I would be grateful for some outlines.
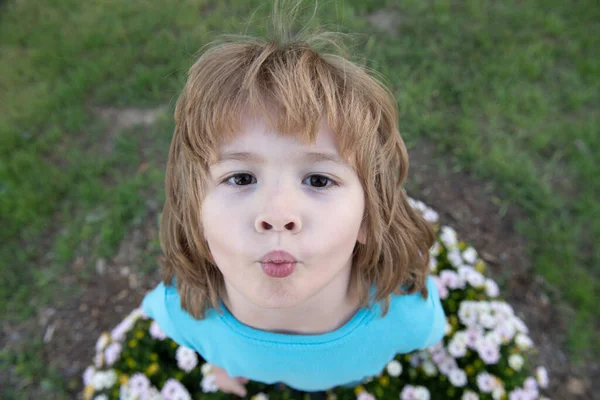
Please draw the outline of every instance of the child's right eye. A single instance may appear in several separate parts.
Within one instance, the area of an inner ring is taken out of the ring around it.
[[[250,177],[250,181],[255,178],[251,175],[246,173],[239,173],[233,175],[228,178],[225,179],[224,183],[234,186],[247,186],[245,185],[249,183],[253,183],[252,182],[248,182],[248,179],[237,179],[240,177]],[[244,184],[241,182],[246,182],[246,184]]]

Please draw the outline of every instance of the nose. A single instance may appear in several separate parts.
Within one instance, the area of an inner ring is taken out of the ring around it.
[[[265,207],[263,212],[259,213],[255,221],[255,228],[257,232],[262,233],[270,231],[280,232],[287,231],[293,234],[300,232],[302,228],[301,218],[297,214],[290,205],[289,195],[285,200],[283,196],[274,195],[276,196],[270,198]]]
[[[301,229],[301,220],[296,216],[288,214],[290,213],[285,214],[274,212],[266,212],[268,213],[263,213],[257,217],[255,224],[256,231],[260,233],[264,233],[271,230],[278,232],[287,231],[294,234],[298,233]]]

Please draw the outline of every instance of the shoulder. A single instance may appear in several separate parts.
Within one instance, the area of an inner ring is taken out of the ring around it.
[[[391,316],[397,319],[401,331],[412,337],[415,340],[410,340],[415,348],[425,348],[433,346],[443,338],[446,324],[446,318],[434,278],[430,275],[426,280],[426,284],[428,291],[428,296],[424,299],[420,292],[411,294],[401,295],[392,295],[390,305],[390,311]]]
[[[179,293],[174,285],[165,285],[162,281],[151,291],[147,293],[142,302],[141,308],[150,318],[154,320],[169,337],[179,344],[190,347],[180,331],[181,325],[188,319],[194,319],[185,310],[181,309]]]

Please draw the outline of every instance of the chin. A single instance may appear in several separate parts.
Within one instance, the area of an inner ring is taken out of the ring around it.
[[[259,307],[273,309],[293,307],[301,303],[305,300],[300,294],[289,290],[289,288],[272,288],[268,289],[262,288],[258,288],[249,298],[255,305]]]

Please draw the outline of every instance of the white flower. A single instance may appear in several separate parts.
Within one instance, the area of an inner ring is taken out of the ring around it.
[[[545,388],[548,386],[549,380],[548,374],[546,368],[544,367],[538,367],[536,370],[536,376],[538,383],[541,388]]]
[[[455,359],[451,357],[445,357],[438,365],[438,367],[441,373],[445,375],[449,375],[450,372],[454,369],[459,368]]]
[[[83,376],[83,380],[84,386],[88,386],[88,385],[92,384],[92,380],[96,370],[95,369],[93,366],[88,366],[84,372]]]
[[[520,349],[522,350],[526,350],[532,347],[533,343],[531,339],[527,336],[521,333],[520,333],[516,335],[515,342]]]
[[[477,253],[474,248],[470,247],[463,251],[462,256],[465,261],[470,264],[474,264],[477,259]]]
[[[460,305],[458,313],[459,318],[462,323],[468,327],[476,325],[478,317],[478,313],[474,306],[474,302],[468,301],[463,301]]]
[[[363,391],[357,395],[357,400],[375,400],[375,397],[370,393],[366,391]]]
[[[429,270],[434,273],[437,271],[437,259],[434,257],[430,257],[429,262]]]
[[[515,333],[515,329],[513,325],[509,323],[502,323],[499,321],[495,329],[496,332],[500,335],[503,340],[504,341],[508,341],[512,339],[514,337]]]
[[[508,319],[511,319],[514,315],[514,311],[512,307],[507,303],[503,301],[498,301],[494,300],[489,302],[490,308],[493,311],[498,314],[502,315]]]
[[[191,371],[195,368],[198,363],[198,358],[194,350],[184,346],[179,346],[176,351],[176,356],[178,367],[183,370],[187,372]]]
[[[451,289],[464,289],[465,285],[465,281],[455,272],[450,270],[442,270],[439,275],[440,280],[443,284],[445,286]]]
[[[476,349],[477,347],[478,342],[483,339],[483,334],[484,330],[482,327],[478,326],[473,326],[471,327],[470,327],[465,331],[466,343],[469,348]]]
[[[452,228],[447,226],[444,226],[441,228],[440,239],[442,242],[448,249],[452,249],[456,248],[458,243],[456,231]]]
[[[438,241],[436,240],[434,244],[430,249],[430,256],[433,258],[437,257],[440,253],[442,248],[441,247]]]
[[[465,342],[458,340],[456,340],[456,335],[450,342],[448,346],[448,351],[453,357],[457,358],[464,357],[466,354],[467,349],[466,340]]]
[[[101,368],[103,365],[104,356],[103,353],[97,353],[94,357],[94,364],[96,367],[97,368]]]
[[[254,400],[268,400],[269,398],[265,393],[261,392],[254,396]]]
[[[396,360],[391,360],[387,365],[387,370],[390,376],[395,377],[397,377],[401,375],[402,371],[402,367],[401,363]]]
[[[131,388],[127,384],[123,384],[120,386],[119,395],[119,400],[138,400],[138,395],[134,394]]]
[[[493,390],[495,386],[495,382],[493,376],[486,372],[485,372],[478,374],[476,380],[477,380],[477,384],[480,390],[485,393],[491,393]]]
[[[439,220],[439,216],[438,213],[433,210],[429,208],[425,210],[425,211],[423,214],[424,219],[429,222],[431,223],[435,223]]]
[[[463,266],[463,259],[461,254],[459,250],[456,248],[457,249],[450,250],[447,255],[448,261],[450,261],[451,265],[456,268]]]
[[[423,354],[423,353],[419,351],[410,354],[410,361],[409,359],[410,364],[412,367],[416,367],[420,365],[424,359]]]
[[[468,390],[466,390],[461,398],[461,400],[479,400],[479,396],[475,392]]]
[[[477,346],[477,350],[482,360],[487,364],[495,364],[499,361],[500,357],[500,353],[499,348],[496,344],[485,339],[479,341]]]
[[[135,394],[141,395],[147,392],[150,388],[151,384],[149,379],[142,373],[136,373],[131,376],[128,385],[131,389],[131,391]]]
[[[163,340],[167,338],[167,337],[166,333],[162,330],[156,321],[153,321],[149,329],[149,332],[151,336],[152,337],[159,340]]]
[[[443,300],[447,298],[449,293],[448,290],[444,284],[438,276],[432,275],[432,278],[437,287],[439,296],[441,300]]]
[[[492,297],[497,297],[499,294],[499,288],[496,282],[491,279],[487,278],[485,281],[485,291],[487,296]]]
[[[134,326],[135,319],[128,316],[122,321],[111,331],[111,335],[112,339],[118,341],[123,341],[125,338],[125,334]]]
[[[430,394],[427,388],[426,388],[422,386],[417,386],[415,389],[415,394],[416,400],[430,400]]]
[[[400,394],[400,399],[403,400],[416,400],[415,387],[407,384],[403,388],[403,389]]]
[[[523,390],[523,389],[518,388],[509,393],[509,400],[531,400],[531,398],[528,393]]]
[[[479,323],[484,327],[488,329],[493,329],[497,324],[497,320],[491,313],[487,312],[484,312],[479,314]]]
[[[151,387],[146,391],[145,395],[146,396],[142,398],[145,400],[164,400],[164,398],[161,394],[155,387]]]
[[[107,396],[108,395],[102,394],[100,395],[96,396],[95,395],[94,400],[109,400]]]
[[[522,333],[527,333],[530,331],[529,330],[525,324],[519,317],[515,316],[513,316],[511,321],[514,326],[516,330]]]
[[[448,377],[451,384],[457,387],[462,387],[466,385],[467,381],[467,376],[464,370],[458,368],[451,371]]]
[[[116,372],[112,369],[107,371],[96,371],[92,379],[92,384],[96,390],[99,390],[111,388],[116,382],[117,378]]]
[[[489,331],[485,336],[485,340],[494,343],[499,346],[501,345],[503,341],[502,338],[498,332],[494,331]]]
[[[511,368],[515,370],[515,371],[519,371],[522,367],[524,363],[524,360],[522,356],[518,354],[514,354],[510,356],[509,357],[508,362]]]
[[[106,333],[102,333],[98,339],[96,343],[96,353],[99,353],[103,351],[105,347],[109,344],[110,340],[110,336]]]
[[[472,286],[476,288],[483,288],[486,282],[486,278],[479,272],[475,270],[472,270],[467,274],[466,279],[468,283]]]
[[[122,347],[121,343],[117,342],[112,342],[109,346],[108,345],[104,351],[105,359],[105,361],[108,366],[112,366],[119,358],[121,353]]]
[[[430,376],[434,376],[437,374],[437,370],[435,366],[432,361],[426,360],[422,365],[423,370],[426,375],[432,377]]]
[[[486,301],[476,301],[478,302],[474,302],[474,306],[479,314],[490,313],[493,311],[490,303]]]
[[[186,389],[180,382],[172,378],[167,380],[161,391],[161,393],[164,397],[168,399],[185,400],[191,400],[191,397],[189,393]]]
[[[212,374],[212,366],[210,363],[206,363],[202,365],[201,370],[201,371],[203,375],[207,375]]]
[[[446,320],[445,331],[445,336],[447,336],[452,333],[452,325],[447,321]]]
[[[217,392],[219,388],[218,387],[216,383],[216,377],[213,373],[208,375],[204,375],[204,376],[201,382],[201,386],[202,390],[204,393],[211,392]]]
[[[148,317],[141,308],[138,307],[138,308],[132,310],[128,317],[129,318],[133,320],[133,322],[140,318],[147,319]]]
[[[494,388],[492,392],[492,396],[494,400],[501,400],[505,394],[505,391],[503,387],[502,386],[498,386]]]
[[[532,377],[528,377],[525,381],[524,383],[524,387],[525,391],[529,393],[532,397],[537,398],[539,393],[538,388],[538,384],[536,380]]]

